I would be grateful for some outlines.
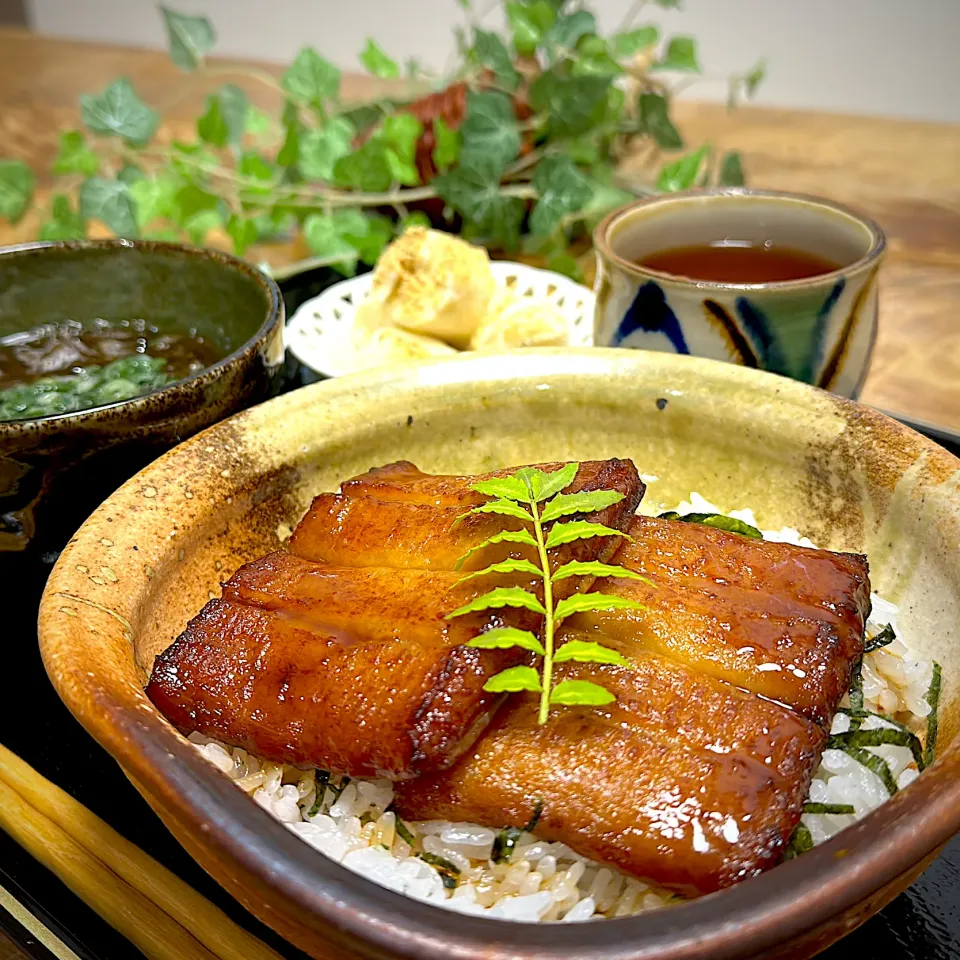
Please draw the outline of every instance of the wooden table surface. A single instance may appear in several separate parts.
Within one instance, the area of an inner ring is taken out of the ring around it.
[[[885,410],[960,431],[960,221],[960,125],[835,115],[818,112],[749,107],[730,113],[721,105],[681,101],[677,106],[677,121],[690,142],[707,140],[722,147],[741,149],[751,185],[815,193],[855,206],[877,219],[889,236],[889,256],[882,271],[880,331],[873,363],[862,400]],[[77,95],[98,91],[120,74],[130,77],[142,98],[153,105],[171,99],[171,92],[186,83],[197,85],[168,114],[172,119],[160,136],[181,135],[205,91],[225,78],[193,80],[178,72],[165,54],[44,38],[13,30],[0,31],[0,155],[18,157],[46,170],[54,155],[58,130],[77,126]],[[32,211],[17,227],[0,226],[0,244],[33,238],[40,214]],[[292,247],[267,250],[265,259],[277,264],[302,256],[304,251]],[[370,79],[350,77],[344,79],[344,93],[359,97],[370,91]],[[275,95],[267,87],[252,92],[262,106],[276,104]],[[40,176],[41,196],[50,181]],[[274,64],[264,68],[276,76],[280,69]]]

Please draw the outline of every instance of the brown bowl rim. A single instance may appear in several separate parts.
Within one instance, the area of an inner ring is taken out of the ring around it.
[[[286,914],[314,935],[339,945],[362,944],[376,957],[395,956],[424,960],[678,960],[747,960],[828,925],[922,862],[960,830],[960,735],[915,782],[852,826],[803,856],[713,895],[635,917],[566,925],[513,923],[449,912],[379,886],[321,855],[263,812],[187,743],[144,697],[137,698],[130,690],[102,687],[95,674],[79,671],[61,677],[55,667],[58,628],[54,612],[64,573],[80,529],[53,571],[41,605],[39,620],[40,644],[48,674],[62,699],[82,724],[163,809],[185,812],[208,846],[288,905]],[[925,451],[927,468],[947,476],[960,470],[960,460],[926,438],[873,409],[766,372],[695,357],[657,354],[659,362],[693,366],[704,379],[721,370],[770,395],[812,390],[831,399],[843,417],[872,431],[873,441]],[[538,360],[529,378],[568,370],[572,356],[600,362],[603,354],[622,357],[623,349],[584,348],[572,350],[527,349],[524,356]],[[209,443],[231,418],[202,432],[159,459],[118,490],[114,498],[141,487],[151,471],[163,470],[170,458]],[[260,411],[292,403],[307,404],[341,383],[354,390],[362,386],[355,376],[317,383],[261,405]],[[491,361],[487,356],[435,361],[419,367],[426,373],[460,363],[465,371],[451,383],[470,379],[470,365]],[[106,518],[111,505],[108,500],[90,519]],[[371,376],[377,381],[397,374],[387,369]],[[96,713],[96,723],[83,721]]]
[[[598,253],[632,276],[665,284],[707,290],[724,290],[748,292],[789,290],[800,290],[826,282],[830,282],[863,270],[878,262],[886,252],[886,235],[877,222],[853,208],[823,197],[797,192],[736,187],[697,188],[645,197],[615,209],[609,213],[598,223],[593,232],[593,244]],[[615,253],[608,240],[608,233],[613,224],[637,209],[667,204],[679,200],[711,197],[735,197],[797,201],[821,207],[847,216],[863,225],[872,236],[871,246],[866,253],[850,263],[812,277],[783,281],[749,283],[712,281],[689,278],[642,266]]]
[[[7,257],[28,254],[43,255],[45,250],[86,251],[138,250],[145,253],[180,254],[197,259],[211,260],[248,276],[266,296],[265,318],[253,335],[224,357],[194,373],[152,392],[128,399],[66,413],[13,420],[0,420],[0,439],[22,433],[33,425],[38,429],[49,426],[56,427],[68,422],[70,426],[82,427],[121,407],[135,415],[172,398],[203,380],[217,377],[224,370],[229,368],[266,337],[283,316],[283,299],[277,283],[260,269],[238,257],[219,250],[163,241],[106,238],[63,241],[32,241],[0,247],[0,269]]]

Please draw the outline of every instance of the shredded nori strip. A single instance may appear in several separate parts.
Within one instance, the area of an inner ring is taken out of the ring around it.
[[[792,859],[813,849],[814,843],[812,836],[808,827],[801,820],[797,826],[789,841],[784,858],[786,860]]]
[[[853,670],[848,694],[850,705],[853,711],[862,711],[864,708],[864,698],[862,684],[862,657],[856,664]]]
[[[412,833],[399,816],[396,816],[395,830],[402,840],[412,847],[415,845],[415,839]]]
[[[827,814],[840,815],[855,814],[855,809],[852,805],[846,804],[836,804],[826,803],[806,802],[803,807],[803,814]]]
[[[506,827],[497,834],[493,844],[491,858],[494,863],[509,862],[515,849],[517,843],[524,832],[533,832],[539,821],[543,808],[543,799],[537,799],[534,805],[533,814],[525,827]]]
[[[845,733],[830,735],[826,748],[844,750],[848,747],[874,747],[887,744],[892,745],[909,747],[919,770],[923,771],[925,764],[922,749],[918,738],[908,731],[896,729],[882,728],[866,730],[851,730]]]
[[[924,753],[924,766],[929,766],[935,760],[935,750],[938,733],[938,708],[941,689],[941,667],[939,663],[934,662],[931,682],[925,697],[926,702],[930,705],[931,711],[927,719],[927,726]]]
[[[898,788],[895,780],[886,761],[865,749],[851,746],[841,748],[853,759],[869,769],[879,777],[891,796],[897,792]]]
[[[867,641],[864,647],[864,654],[869,653],[888,645],[896,639],[896,635],[891,625],[887,623],[877,635]]]
[[[457,885],[460,874],[460,870],[448,860],[437,855],[424,852],[418,855],[423,861],[435,868],[440,875],[444,888],[449,889],[454,889]]]
[[[905,725],[886,714],[864,708],[859,710],[855,710],[849,707],[839,707],[837,712],[843,713],[859,721],[872,716],[893,725],[898,729],[909,733],[913,733]],[[850,729],[859,729],[859,722],[857,728],[853,728],[852,724]]]
[[[685,522],[698,523],[745,536],[752,539],[763,539],[762,532],[757,528],[740,520],[719,513],[690,513],[681,515],[675,511],[669,511],[659,515],[659,519],[677,520]]]
[[[307,815],[311,817],[315,816],[319,813],[322,806],[326,788],[329,783],[331,774],[327,771],[318,769],[315,772],[316,798]]]
[[[330,788],[334,795],[333,799],[333,803],[336,803],[351,780],[350,776],[343,776],[338,785],[330,784]]]

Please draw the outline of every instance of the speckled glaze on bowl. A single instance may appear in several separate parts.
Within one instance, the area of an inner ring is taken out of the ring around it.
[[[868,409],[778,376],[713,361],[636,350],[522,350],[509,355],[472,356],[318,383],[238,415],[177,447],[123,486],[89,519],[62,555],[49,581],[39,616],[44,663],[60,695],[86,728],[113,756],[188,851],[252,912],[316,958],[374,957],[419,960],[718,960],[810,957],[875,913],[915,878],[960,825],[960,461],[913,432]],[[882,808],[814,851],[732,889],[672,909],[635,918],[563,926],[510,924],[450,913],[379,888],[318,854],[266,814],[209,764],[159,715],[142,690],[153,659],[240,564],[279,546],[314,494],[376,464],[407,457],[428,470],[472,472],[525,461],[631,456],[644,473],[656,475],[647,498],[670,505],[695,489],[723,507],[753,506],[763,527],[796,526],[827,547],[868,551],[876,588],[902,605],[901,623],[922,654],[937,658],[945,668],[938,761]]]
[[[234,412],[271,396],[283,364],[283,305],[275,283],[248,263],[218,252],[144,241],[107,240],[28,244],[0,249],[0,335],[70,318],[82,321],[99,318],[116,321],[143,318],[167,333],[195,328],[219,349],[221,360],[201,372],[146,396],[78,412],[30,420],[0,422],[0,562],[22,567],[25,553],[55,552],[89,512],[124,480],[174,444]]]

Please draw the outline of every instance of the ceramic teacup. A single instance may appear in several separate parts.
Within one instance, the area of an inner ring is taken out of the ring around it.
[[[780,192],[735,189],[691,191],[645,199],[613,212],[597,226],[594,237],[597,258],[595,344],[690,354],[766,369],[853,398],[859,394],[868,369],[877,329],[877,276],[886,241],[877,224],[842,206],[816,198]],[[836,268],[813,276],[776,282],[742,283],[707,281],[666,273],[637,264],[657,252],[724,242],[770,244],[820,258]]]

